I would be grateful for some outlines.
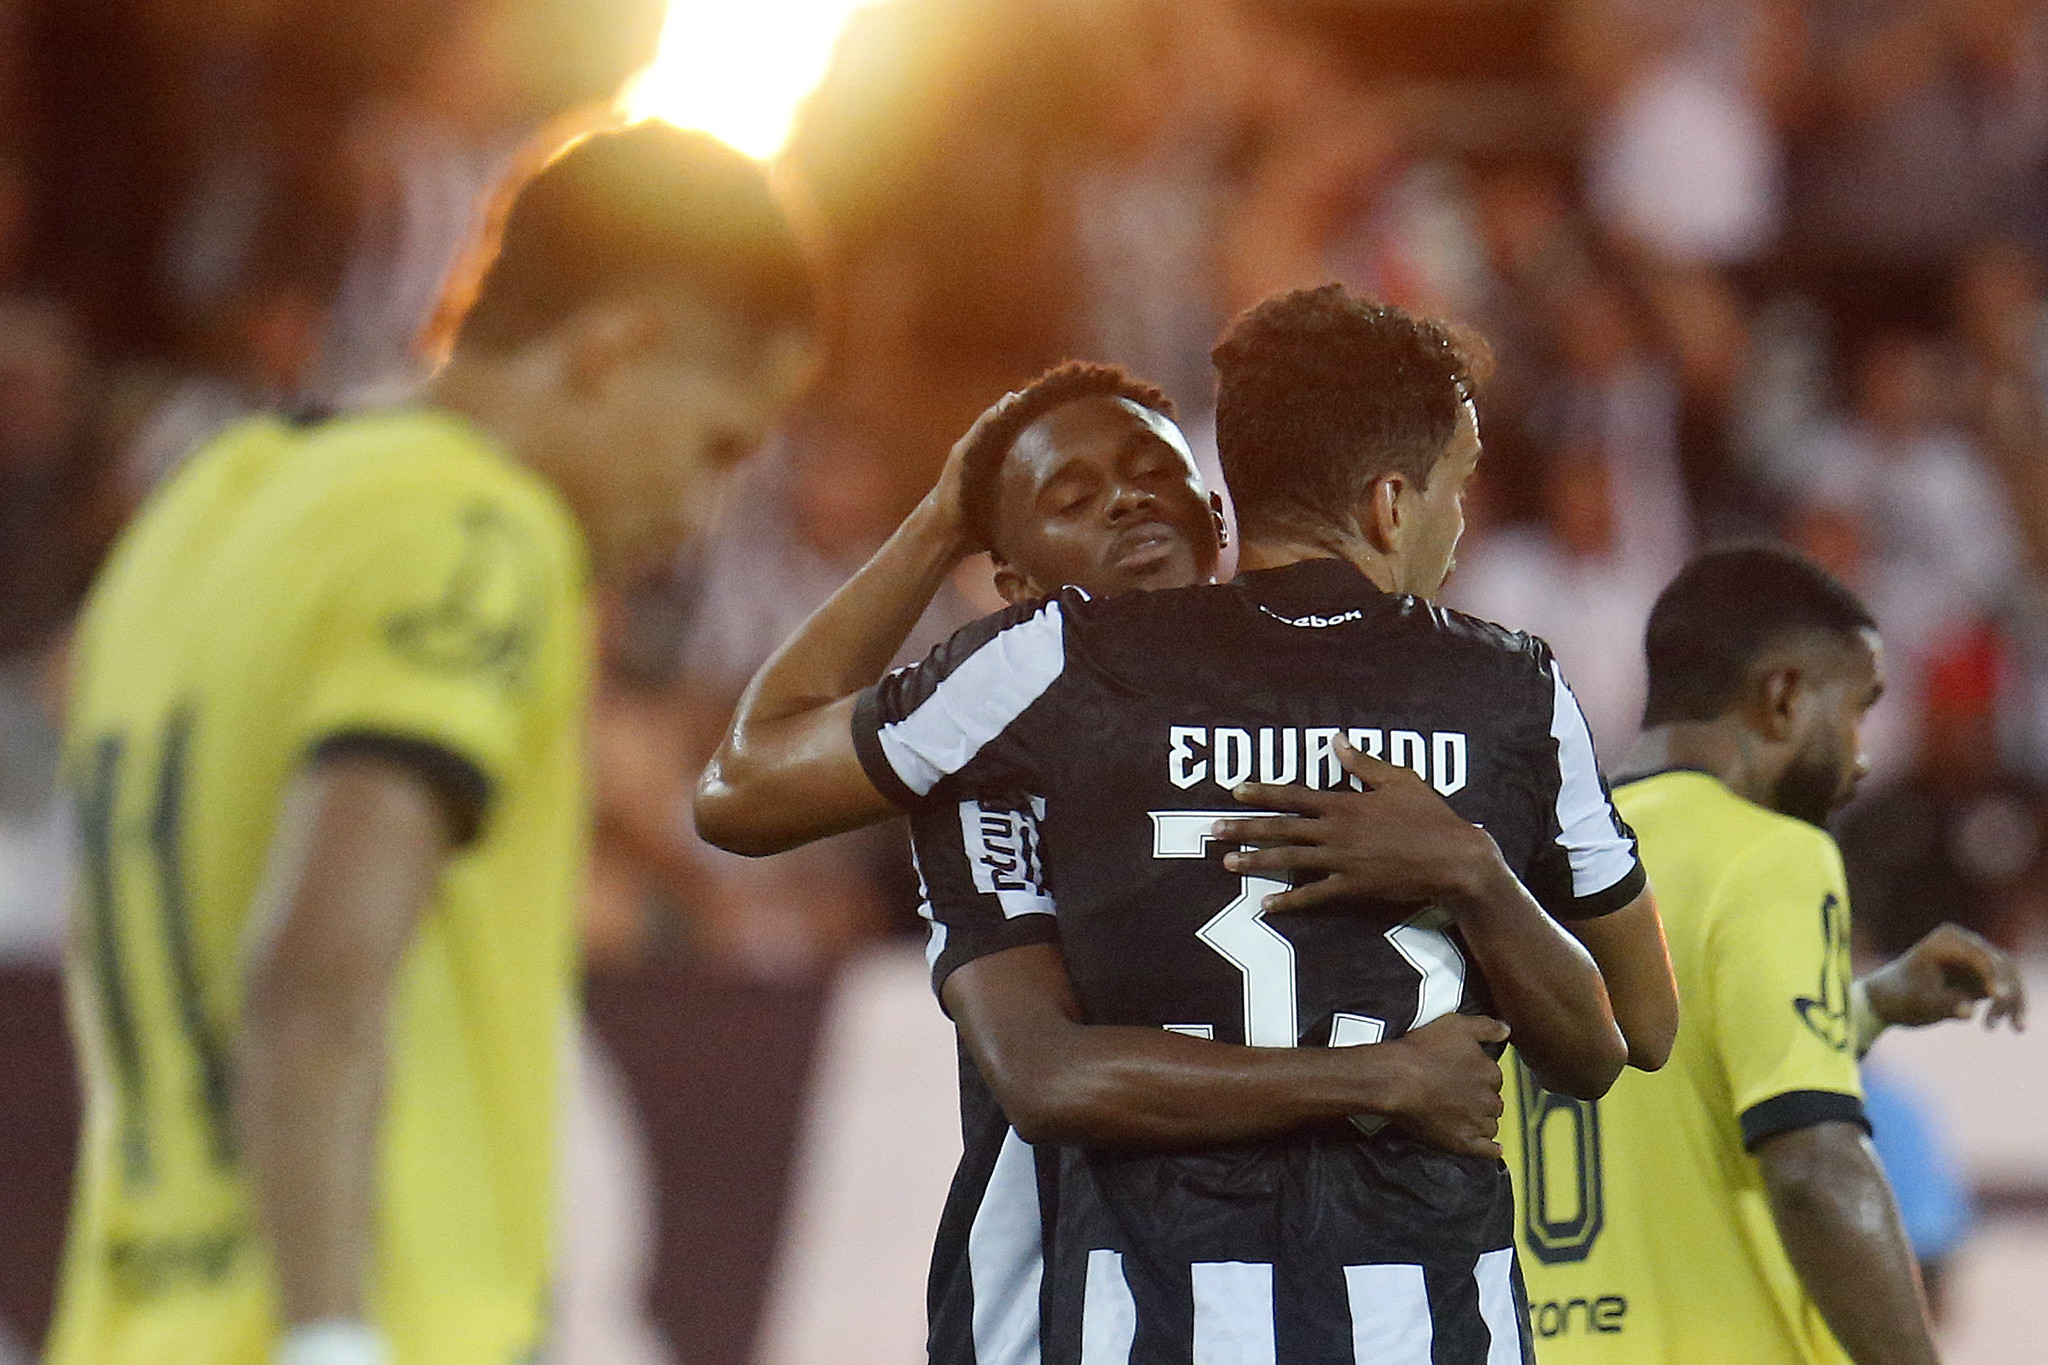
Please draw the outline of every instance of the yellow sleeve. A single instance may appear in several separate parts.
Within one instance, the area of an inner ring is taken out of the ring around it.
[[[453,781],[475,783],[479,813],[488,806],[490,790],[555,711],[564,633],[572,629],[570,563],[546,517],[527,500],[499,490],[453,484],[388,490],[341,511],[343,552],[331,557],[307,659],[309,683],[297,725],[302,750],[309,753],[352,742],[392,742],[428,760],[452,760]]]
[[[1819,830],[1787,827],[1749,847],[1731,869],[1716,898],[1708,964],[1711,998],[1703,1025],[1712,1029],[1745,1147],[1752,1150],[1768,1137],[1823,1121],[1864,1122],[1860,1080],[1853,1049],[1848,1004],[1851,975],[1848,898],[1840,857],[1831,839]]]

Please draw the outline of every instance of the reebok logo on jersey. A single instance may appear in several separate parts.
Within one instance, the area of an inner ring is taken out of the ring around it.
[[[1362,609],[1355,609],[1333,616],[1310,614],[1299,617],[1283,616],[1260,603],[1257,609],[1272,619],[1291,626],[1307,629],[1327,628],[1363,619],[1364,613]]]
[[[1845,908],[1835,894],[1827,893],[1821,906],[1824,952],[1816,997],[1795,997],[1794,1009],[1808,1028],[1836,1052],[1848,1052],[1851,1042],[1848,991],[1851,971],[1849,933]]]
[[[1168,730],[1168,780],[1182,791],[1209,780],[1226,791],[1249,780],[1278,785],[1305,783],[1310,789],[1332,789],[1344,784],[1363,789],[1343,771],[1334,749],[1335,738],[1342,733],[1353,747],[1366,755],[1413,769],[1445,797],[1463,789],[1469,781],[1469,742],[1465,732],[1373,728],[1172,726]]]

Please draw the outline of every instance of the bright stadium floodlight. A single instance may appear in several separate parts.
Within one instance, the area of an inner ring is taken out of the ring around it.
[[[658,118],[681,127],[705,131],[756,159],[771,159],[786,142],[797,105],[823,77],[836,40],[851,14],[870,0],[669,0],[657,54],[648,67],[626,82],[617,103],[628,118]]]

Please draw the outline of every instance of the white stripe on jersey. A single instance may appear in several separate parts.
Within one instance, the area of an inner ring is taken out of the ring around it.
[[[1191,1365],[1275,1365],[1276,1353],[1273,1296],[1273,1267],[1267,1263],[1233,1262],[1197,1262],[1190,1266],[1193,1298],[1193,1344]]]
[[[913,794],[923,796],[944,777],[960,770],[991,740],[1000,734],[1058,678],[1064,666],[1063,613],[1055,601],[1033,615],[997,634],[940,681],[928,697],[902,720],[879,727],[877,738],[895,773]]]
[[[1511,1247],[1481,1254],[1476,1264],[1474,1273],[1477,1280],[1481,1315],[1492,1337],[1486,1360],[1488,1365],[1521,1365],[1522,1356],[1520,1340],[1521,1314],[1517,1313],[1511,1281],[1514,1253]]]
[[[1621,882],[1635,866],[1636,858],[1630,840],[1620,833],[1604,792],[1589,730],[1580,708],[1554,659],[1550,665],[1554,684],[1553,716],[1550,731],[1558,746],[1559,786],[1555,812],[1560,830],[1555,842],[1566,851],[1571,869],[1574,897],[1595,896]]]
[[[1083,1303],[1081,1365],[1128,1365],[1136,1333],[1136,1305],[1124,1275],[1121,1254],[1110,1249],[1094,1249],[1089,1252]]]
[[[935,970],[948,938],[948,926],[937,918],[931,902],[929,889],[914,841],[910,851],[912,867],[917,880],[918,914],[930,925],[925,953],[928,970]]]
[[[1033,1149],[1012,1128],[1005,1136],[969,1232],[968,1255],[974,1302],[972,1327],[977,1365],[1040,1365],[1040,1287],[1043,1269],[1042,1223]]]
[[[1423,1267],[1405,1264],[1375,1264],[1344,1267],[1351,1317],[1355,1365],[1431,1365],[1433,1326]]]

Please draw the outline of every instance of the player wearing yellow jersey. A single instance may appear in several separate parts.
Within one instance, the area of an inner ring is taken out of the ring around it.
[[[1750,547],[1700,556],[1660,596],[1648,628],[1649,687],[1645,733],[1615,799],[1637,834],[1663,915],[1684,1014],[1675,1049],[1661,1074],[1625,1073],[1603,1099],[1589,1103],[1544,1091],[1518,1066],[1502,1137],[1520,1194],[1519,1232],[1538,1354],[1545,1365],[1835,1365],[1923,1365],[1936,1359],[1910,1250],[1866,1136],[1856,1059],[1880,1027],[1966,1016],[1988,995],[1987,1021],[2019,1019],[2023,1003],[2010,961],[1975,936],[1946,925],[1898,961],[1852,984],[1847,895],[1838,851],[1821,825],[1862,773],[1858,726],[1882,687],[1881,649],[1871,616],[1847,589],[1790,552]]]
[[[579,141],[519,189],[444,367],[418,406],[305,421],[263,417],[217,438],[140,513],[97,583],[80,628],[65,764],[80,816],[81,889],[68,968],[87,1104],[84,1145],[50,1358],[54,1365],[513,1365],[534,1358],[546,1326],[558,1058],[571,1011],[584,818],[581,735],[590,669],[590,584],[626,581],[673,548],[707,504],[723,465],[760,439],[808,368],[811,296],[801,261],[757,166],[707,139],[650,123]]]

